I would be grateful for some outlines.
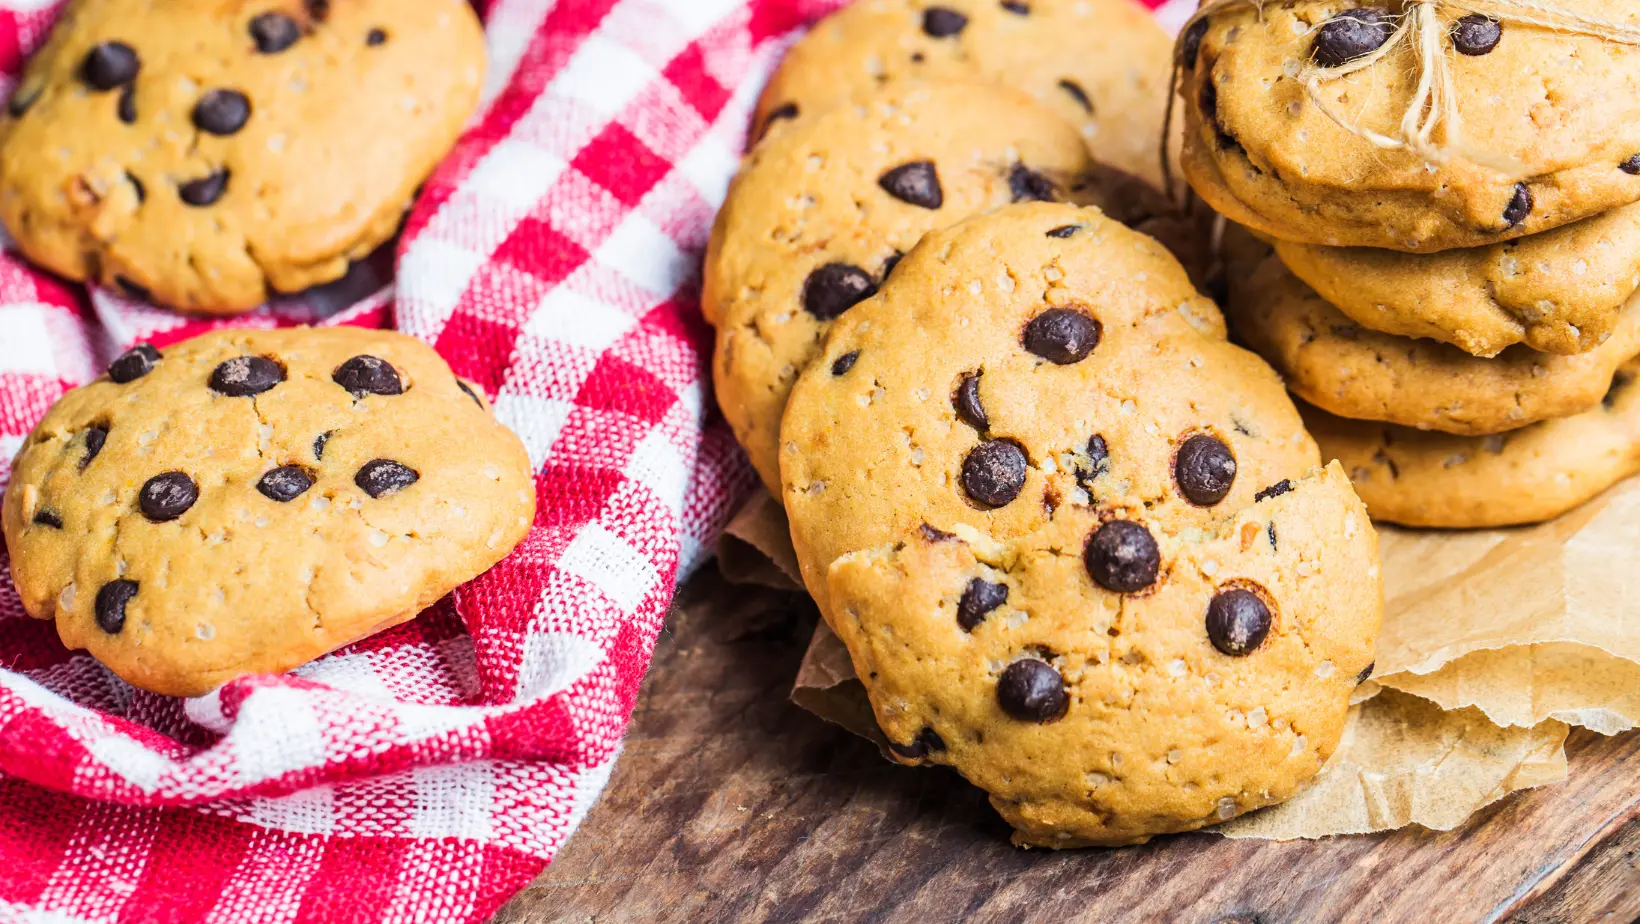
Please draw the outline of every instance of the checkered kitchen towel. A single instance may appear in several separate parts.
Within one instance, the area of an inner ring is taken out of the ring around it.
[[[540,509],[528,538],[504,563],[410,622],[281,677],[248,678],[188,701],[137,692],[84,655],[63,650],[51,625],[27,618],[6,578],[0,584],[0,768],[0,921],[449,922],[483,920],[546,865],[604,787],[675,583],[695,563],[752,479],[724,427],[711,420],[706,378],[709,337],[697,310],[695,276],[714,210],[735,167],[756,88],[796,30],[840,0],[495,0],[482,6],[492,58],[484,112],[421,196],[398,247],[322,291],[227,323],[188,319],[63,283],[0,255],[0,486],[19,443],[52,402],[134,342],[175,343],[215,324],[392,324],[435,345],[460,375],[481,384],[530,450]],[[55,8],[42,0],[0,0],[0,94],[49,28]],[[1162,12],[1176,22],[1189,14],[1193,0],[1171,0]]]

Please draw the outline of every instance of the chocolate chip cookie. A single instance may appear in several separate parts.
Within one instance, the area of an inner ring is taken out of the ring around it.
[[[990,83],[898,84],[790,127],[754,149],[736,178],[715,223],[705,266],[703,310],[717,328],[714,373],[719,404],[770,490],[779,488],[778,430],[791,383],[819,353],[821,337],[836,319],[873,293],[924,233],[983,210],[1012,202],[1074,196],[1093,165],[1074,129],[1014,90]]]
[[[1159,183],[1159,148],[1166,102],[1170,42],[1149,12],[1130,0],[875,0],[854,3],[824,19],[791,49],[758,102],[754,131],[815,115],[863,90],[897,79],[986,79],[1004,82],[1027,93],[1077,127],[1098,160]]]
[[[1325,763],[1339,740],[1350,694],[1373,660],[1381,606],[1376,537],[1342,470],[1336,466],[1283,483],[1205,529],[1147,531],[1092,507],[1069,505],[1037,532],[1000,542],[967,525],[921,528],[889,545],[844,556],[829,571],[832,624],[847,646],[893,752],[904,762],[950,765],[985,790],[1022,845],[1061,847],[1136,843],[1156,834],[1189,830],[1288,798]]]
[[[1549,231],[1491,246],[1420,255],[1370,248],[1334,248],[1274,240],[1275,251],[1289,269],[1330,303],[1364,327],[1385,333],[1442,340],[1476,356],[1490,357],[1517,343],[1556,354],[1576,354],[1596,348],[1612,334],[1625,305],[1640,287],[1640,203]]]
[[[1610,338],[1591,351],[1575,355],[1544,354],[1518,344],[1489,359],[1475,357],[1452,345],[1371,331],[1345,316],[1292,274],[1278,258],[1246,236],[1233,232],[1226,235],[1227,261],[1231,267],[1228,312],[1238,335],[1282,372],[1290,389],[1309,402],[1338,415],[1464,435],[1480,435],[1516,429],[1538,421],[1581,413],[1599,404],[1617,368],[1640,353],[1640,302],[1632,299],[1619,315]]]
[[[315,0],[186,0],[153,5],[116,0],[75,0],[65,8],[45,45],[34,55],[0,118],[0,219],[29,259],[70,279],[95,281],[176,309],[230,315],[258,306],[274,292],[292,292],[336,279],[395,232],[414,192],[453,143],[478,101],[484,61],[483,34],[471,7],[460,0],[319,2]]]
[[[1445,162],[1432,165],[1413,152],[1383,148],[1341,126],[1340,119],[1385,137],[1397,135],[1422,75],[1412,41],[1399,42],[1374,60],[1402,24],[1401,4],[1355,6],[1333,0],[1299,0],[1278,5],[1250,3],[1215,12],[1186,29],[1178,42],[1186,120],[1184,172],[1198,193],[1224,216],[1273,237],[1304,243],[1424,252],[1479,246],[1544,231],[1640,200],[1640,47],[1514,22],[1483,20],[1490,40],[1476,44],[1460,20],[1478,15],[1449,4],[1438,13],[1442,65],[1450,70],[1456,122],[1445,121],[1432,137],[1448,149]],[[1568,0],[1564,7],[1581,15],[1640,28],[1640,11],[1624,0]],[[1305,81],[1318,68],[1343,68],[1347,76],[1324,75],[1318,85],[1322,106],[1310,98]]]
[[[34,617],[54,619],[64,645],[89,652],[135,686],[163,694],[198,695],[245,674],[283,671],[404,620],[499,561],[521,540],[534,516],[534,488],[524,448],[429,347],[411,338],[385,331],[335,328],[216,332],[161,349],[141,345],[114,360],[105,376],[62,397],[25,441],[13,467],[0,519],[22,605]]]
[[[1319,456],[1275,374],[1255,356],[1226,342],[1221,318],[1161,246],[1092,210],[1057,203],[1002,208],[926,236],[881,290],[834,325],[819,359],[800,378],[783,423],[782,475],[795,548],[805,582],[850,651],[885,730],[903,758],[947,762],[989,791],[1024,843],[1054,846],[1125,842],[1208,823],[1284,797],[1316,771],[1337,739],[1353,675],[1369,662],[1380,609],[1375,538],[1340,469],[1318,475]],[[1206,734],[1215,754],[1184,755],[1187,737]]]
[[[1546,421],[1522,429],[1483,437],[1465,437],[1340,418],[1312,408],[1301,409],[1325,456],[1340,460],[1374,519],[1417,527],[1464,528],[1512,526],[1546,521],[1571,510],[1640,469],[1640,364],[1629,363],[1611,377],[1608,394],[1595,408],[1571,417]]]

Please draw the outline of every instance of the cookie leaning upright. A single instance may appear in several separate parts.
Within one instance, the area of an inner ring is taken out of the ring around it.
[[[142,345],[114,361],[107,376],[63,396],[26,440],[14,464],[0,519],[22,603],[31,616],[54,619],[65,646],[89,652],[138,687],[165,694],[199,695],[243,674],[283,671],[407,619],[503,558],[529,529],[535,502],[529,461],[520,442],[426,344],[392,332],[340,327],[320,330],[221,331],[158,350]]]
[[[1376,540],[1364,509],[1338,466],[1325,467],[1276,375],[1254,355],[1227,342],[1219,315],[1161,246],[1091,210],[1037,203],[1000,209],[927,236],[874,297],[858,305],[830,330],[822,358],[798,379],[782,428],[783,493],[805,582],[848,649],[883,730],[903,760],[946,763],[989,792],[1021,843],[1048,846],[1127,843],[1211,823],[1286,798],[1319,769],[1339,740],[1351,690],[1371,660],[1382,607]]]
[[[1454,3],[1355,7],[1335,0],[1298,0],[1277,5],[1245,0],[1213,0],[1180,39],[1181,94],[1186,116],[1184,172],[1197,192],[1224,216],[1272,237],[1304,243],[1424,252],[1479,246],[1550,229],[1640,200],[1640,46],[1566,29],[1520,23],[1506,4],[1492,19]],[[1553,7],[1593,20],[1640,30],[1640,10],[1627,0],[1562,0]],[[1409,109],[1416,116],[1440,115],[1426,145],[1444,149],[1437,158],[1393,146],[1408,140],[1402,126]],[[1417,88],[1429,85],[1419,41],[1432,40],[1430,66],[1450,75],[1450,97],[1420,104]],[[1379,142],[1351,132],[1341,122],[1378,136]]]
[[[30,260],[75,280],[90,279],[176,308],[222,315],[247,311],[277,292],[292,292],[332,280],[394,234],[415,190],[449,149],[479,99],[484,59],[483,35],[471,7],[461,0],[310,2],[75,0],[65,8],[45,45],[32,57],[0,121],[0,218]]]
[[[1099,160],[1157,183],[1160,177],[1158,149],[1168,93],[1167,76],[1172,45],[1152,14],[1132,0],[859,0],[823,19],[790,50],[758,101],[754,124],[762,132],[783,121],[815,116],[859,93],[898,80],[994,80],[1020,89],[1076,127]]]
[[[778,432],[790,385],[818,353],[826,327],[878,288],[897,260],[928,232],[980,211],[1016,201],[1067,197],[1094,166],[1074,129],[1015,90],[998,85],[954,82],[933,84],[901,83],[788,127],[755,147],[736,177],[715,222],[705,264],[703,311],[718,329],[713,371],[719,404],[766,485],[779,491]]]

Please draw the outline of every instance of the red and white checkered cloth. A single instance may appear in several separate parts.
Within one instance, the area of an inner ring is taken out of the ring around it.
[[[119,350],[145,339],[162,347],[215,325],[392,324],[433,344],[462,376],[483,386],[536,465],[538,519],[508,560],[409,623],[284,675],[241,679],[210,695],[186,701],[136,691],[85,655],[64,650],[50,624],[27,618],[6,576],[0,583],[0,802],[0,921],[445,922],[484,920],[543,868],[601,792],[676,583],[699,559],[752,478],[706,393],[709,335],[698,313],[695,278],[712,216],[738,160],[751,104],[764,76],[796,30],[841,0],[495,0],[482,4],[491,58],[485,108],[417,202],[398,247],[328,290],[226,323],[189,319],[64,283],[0,255],[0,487],[22,438],[63,392],[94,377]],[[55,8],[48,0],[0,0],[0,96],[48,30]],[[1177,23],[1194,0],[1172,0],[1162,12]]]

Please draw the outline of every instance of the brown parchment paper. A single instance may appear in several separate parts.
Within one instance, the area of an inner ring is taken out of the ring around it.
[[[1445,831],[1510,792],[1564,780],[1567,771],[1564,743],[1571,723],[1610,733],[1633,727],[1640,710],[1640,645],[1640,616],[1629,618],[1630,605],[1640,605],[1640,488],[1638,479],[1549,524],[1512,530],[1445,532],[1381,528],[1387,612],[1374,679],[1362,685],[1337,753],[1310,787],[1289,802],[1237,819],[1216,829],[1227,836],[1293,839],[1389,830],[1412,824]],[[794,685],[792,699],[804,709],[886,747],[843,643],[823,623],[817,628]],[[798,576],[782,509],[765,494],[745,506],[728,531],[736,554],[763,560],[793,586]]]

